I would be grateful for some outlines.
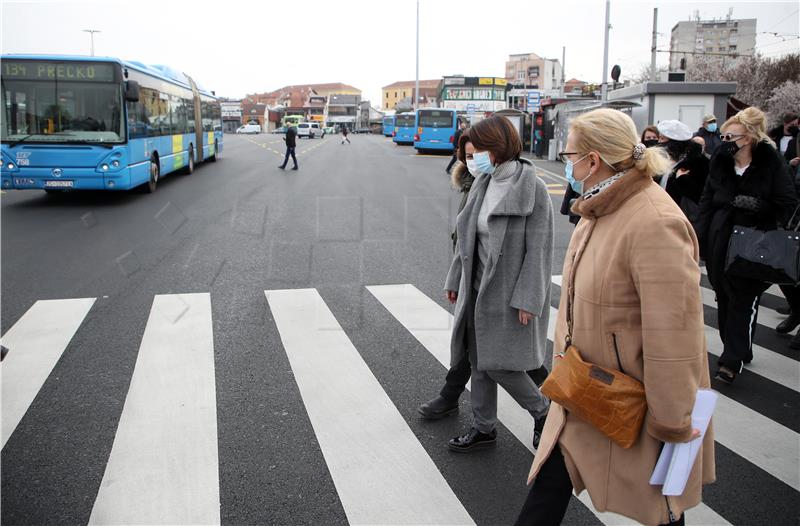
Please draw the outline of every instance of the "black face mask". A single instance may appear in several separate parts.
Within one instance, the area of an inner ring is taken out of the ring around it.
[[[718,152],[723,155],[726,155],[732,157],[740,150],[740,148],[735,141],[731,141],[727,142],[724,141],[718,148]]]
[[[656,139],[652,139],[648,140],[646,140],[642,143],[648,148],[650,148],[658,145],[659,141]]]

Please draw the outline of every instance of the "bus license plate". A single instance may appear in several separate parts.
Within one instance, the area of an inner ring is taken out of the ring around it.
[[[432,140],[429,142],[434,143],[438,143],[441,141],[437,140]]]
[[[49,180],[45,182],[44,186],[50,188],[73,188],[73,181],[69,180]]]

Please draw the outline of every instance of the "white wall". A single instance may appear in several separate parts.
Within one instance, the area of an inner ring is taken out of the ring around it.
[[[699,129],[703,115],[714,112],[714,95],[710,94],[706,95],[671,95],[659,94],[655,96],[653,119],[652,124],[656,124],[661,121],[675,119],[680,120],[692,130]]]

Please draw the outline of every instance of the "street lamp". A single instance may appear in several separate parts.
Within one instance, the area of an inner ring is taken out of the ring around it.
[[[416,5],[416,68],[415,87],[413,108],[415,111],[418,109],[419,97],[419,0],[417,0]]]
[[[90,33],[91,47],[91,56],[95,56],[94,47],[94,33],[98,33],[102,31],[99,30],[91,29],[84,29],[83,32],[87,32]]]

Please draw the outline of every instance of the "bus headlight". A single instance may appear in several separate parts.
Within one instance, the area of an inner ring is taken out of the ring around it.
[[[6,168],[9,170],[13,170],[15,168],[14,164],[9,162],[8,164],[7,162]]]
[[[111,163],[114,168],[118,168],[120,166],[120,162],[117,160],[115,160]]]
[[[108,164],[104,164],[106,163],[102,164],[101,169],[104,171],[108,171],[109,167]]]

